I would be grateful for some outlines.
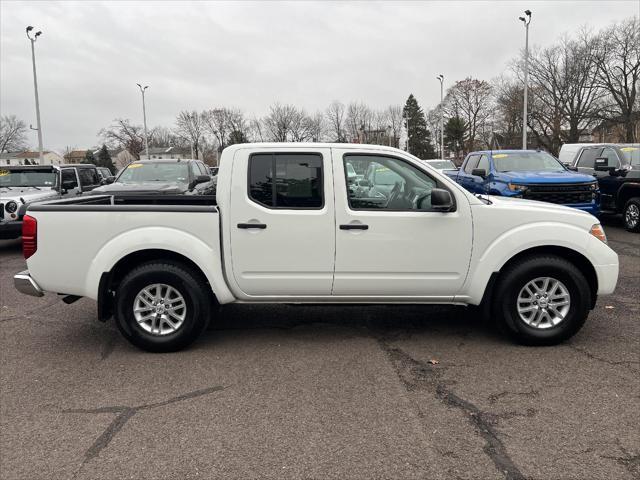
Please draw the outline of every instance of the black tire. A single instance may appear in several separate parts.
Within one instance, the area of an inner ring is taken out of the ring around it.
[[[623,221],[626,230],[628,231],[637,233],[640,232],[640,217],[637,215],[640,214],[640,197],[633,197],[627,201],[624,208],[622,213]]]
[[[552,255],[529,256],[509,266],[500,275],[493,298],[493,306],[492,311],[495,320],[501,330],[505,332],[517,342],[524,345],[554,345],[562,342],[577,333],[584,324],[589,313],[591,302],[591,290],[585,277],[575,265],[559,256]],[[519,294],[527,283],[540,277],[549,277],[559,280],[567,289],[570,296],[570,302],[569,309],[564,318],[557,325],[544,329],[536,328],[527,324],[519,315],[517,304]]]
[[[210,319],[212,298],[205,281],[202,276],[187,266],[178,262],[166,262],[152,261],[138,266],[128,273],[119,285],[116,292],[116,312],[115,316],[116,324],[122,335],[135,346],[150,352],[169,352],[181,350],[196,340],[207,327]],[[137,295],[145,288],[154,284],[166,284],[176,289],[183,298],[186,308],[184,319],[174,332],[161,335],[148,332],[136,321],[133,310]]]

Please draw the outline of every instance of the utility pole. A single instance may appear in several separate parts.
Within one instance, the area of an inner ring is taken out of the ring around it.
[[[37,78],[35,58],[35,49],[34,45],[39,36],[43,33],[39,30],[32,38],[31,31],[35,28],[32,26],[26,26],[26,34],[31,43],[31,47],[33,71],[34,85],[35,99],[36,111],[37,129],[38,135],[39,161],[40,166],[44,164],[43,151],[42,129],[41,124]],[[35,129],[31,126],[30,124],[30,129]]]
[[[444,125],[443,118],[444,114],[443,107],[443,86],[444,76],[445,75],[441,74],[436,77],[440,82],[441,88],[440,116],[440,143],[441,159],[445,160],[444,159],[444,130],[443,123]]]
[[[143,115],[144,127],[144,134],[145,148],[147,160],[151,159],[150,158],[149,154],[147,125],[146,116],[145,93],[145,92],[149,85],[142,87],[142,84],[137,83],[140,89],[142,96]]]
[[[529,30],[529,25],[531,22],[531,18],[532,12],[529,10],[525,10],[525,17],[519,17],[519,20],[523,22],[525,27],[525,36],[524,67],[524,89],[523,112],[523,121],[522,144],[522,149],[527,150],[527,130],[528,108],[528,70],[529,54],[528,50]]]

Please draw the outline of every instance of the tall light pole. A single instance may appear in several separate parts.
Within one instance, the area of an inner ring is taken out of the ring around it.
[[[444,138],[443,115],[444,115],[443,108],[443,85],[444,77],[442,73],[436,77],[440,81],[441,87],[441,91],[440,114],[440,139],[441,159],[445,160],[444,159]]]
[[[38,90],[35,57],[35,49],[34,44],[42,32],[38,30],[32,38],[31,31],[35,28],[32,26],[26,26],[26,34],[31,43],[32,60],[33,70],[34,86],[35,98],[36,112],[37,128],[35,129],[38,133],[39,159],[39,164],[43,165],[43,149],[42,132],[40,115]],[[30,129],[34,129],[31,125]]]
[[[527,134],[528,102],[528,72],[529,54],[528,50],[529,28],[532,12],[529,10],[525,10],[525,17],[519,17],[519,20],[522,21],[525,27],[525,32],[524,71],[524,89],[523,112],[522,150],[527,150]]]
[[[137,83],[140,89],[142,96],[143,113],[144,129],[145,148],[147,159],[150,159],[149,153],[148,142],[147,124],[146,117],[145,93],[148,86],[142,86],[141,84]]]

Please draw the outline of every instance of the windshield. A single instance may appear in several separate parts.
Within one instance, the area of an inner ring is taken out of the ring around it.
[[[14,169],[10,170],[0,168],[0,187],[6,187],[10,188],[15,187],[26,187],[30,186],[43,187],[55,187],[57,177],[56,172],[50,170],[46,171],[30,170],[22,170]]]
[[[163,182],[188,183],[188,163],[146,163],[132,163],[124,170],[117,180],[117,182],[122,183],[132,184],[148,182]]]
[[[545,152],[541,152],[520,151],[522,152],[498,153],[493,154],[493,159],[496,170],[500,172],[519,171],[566,171],[565,167],[551,155]]]
[[[631,146],[627,146],[619,147],[625,157],[626,160],[629,161],[632,166],[640,166],[640,145],[635,145]]]
[[[429,161],[428,164],[437,169],[455,169],[455,165],[451,161],[447,160],[442,160],[438,161]]]

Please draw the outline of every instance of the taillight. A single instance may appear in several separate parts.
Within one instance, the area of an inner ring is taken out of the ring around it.
[[[27,259],[35,253],[37,249],[37,223],[36,219],[26,214],[23,219],[22,230],[22,236],[23,254],[25,259]]]

